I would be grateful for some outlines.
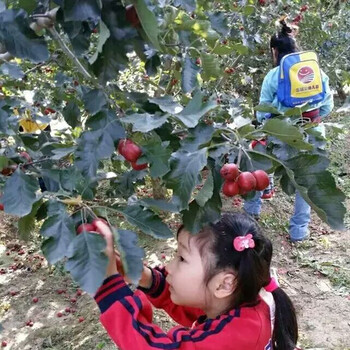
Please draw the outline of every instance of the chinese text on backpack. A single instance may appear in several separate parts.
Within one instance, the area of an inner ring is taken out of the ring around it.
[[[308,102],[311,104],[317,103],[323,100],[325,96],[325,89],[322,83],[321,71],[318,63],[318,59],[316,53],[311,51],[302,52],[289,54],[283,57],[280,64],[279,77],[277,96],[280,103],[287,107],[293,107]]]

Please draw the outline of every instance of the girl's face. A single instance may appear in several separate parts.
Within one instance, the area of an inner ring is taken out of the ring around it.
[[[175,257],[166,267],[168,274],[166,279],[170,286],[171,299],[173,303],[178,305],[195,307],[204,309],[206,304],[206,294],[207,288],[204,282],[205,271],[200,253],[197,248],[194,240],[190,241],[191,234],[183,229],[178,236],[178,249]]]

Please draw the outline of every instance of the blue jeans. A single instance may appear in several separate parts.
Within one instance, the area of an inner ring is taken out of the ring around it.
[[[310,221],[310,215],[311,209],[307,202],[302,198],[298,191],[296,191],[296,195],[294,209],[294,214],[290,220],[289,227],[289,231],[290,237],[292,241],[296,241],[305,239],[309,234],[308,225]],[[263,191],[259,191],[254,198],[244,203],[244,210],[249,214],[255,215],[259,215],[261,211],[262,201],[261,196]]]

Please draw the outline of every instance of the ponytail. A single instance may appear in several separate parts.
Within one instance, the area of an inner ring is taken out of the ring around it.
[[[270,42],[270,49],[277,49],[278,53],[277,61],[277,65],[279,65],[281,60],[285,55],[296,52],[299,50],[295,40],[292,35],[292,27],[287,22],[287,16],[282,16],[276,23],[276,25],[279,29],[277,33],[272,36]]]
[[[272,338],[273,350],[294,350],[298,339],[298,328],[296,314],[295,309],[292,302],[288,296],[281,288],[278,288],[272,292],[275,303],[275,321],[273,334]]]

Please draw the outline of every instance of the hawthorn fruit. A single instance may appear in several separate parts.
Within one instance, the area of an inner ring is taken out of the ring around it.
[[[6,347],[7,346],[7,342],[6,341],[2,341],[1,345],[2,347]]]
[[[47,107],[46,109],[45,107],[44,114],[46,115],[56,113],[56,110],[55,110],[51,108]]]
[[[268,175],[265,171],[261,170],[259,170],[252,172],[252,174],[256,180],[256,184],[255,189],[259,191],[261,191],[268,187],[269,185],[269,179]]]
[[[148,166],[148,164],[147,163],[139,164],[135,163],[137,162],[131,162],[131,165],[133,169],[139,171],[147,168]]]
[[[237,182],[235,181],[230,181],[226,180],[224,183],[223,188],[222,190],[225,195],[229,197],[232,197],[239,194],[240,190],[240,189]]]
[[[118,147],[118,151],[127,161],[132,162],[136,162],[139,157],[141,156],[142,152],[140,147],[135,144],[132,140],[128,139],[121,139],[119,142]]]
[[[136,28],[140,26],[140,21],[138,15],[134,6],[133,5],[130,5],[126,6],[126,19],[132,26]]]
[[[33,303],[37,303],[39,301],[38,297],[35,297],[32,299]]]
[[[239,170],[237,165],[233,163],[231,164],[226,164],[222,167],[220,171],[220,175],[226,180],[233,181],[237,178],[239,174]]]
[[[199,65],[201,64],[201,59],[199,58],[197,58],[195,62],[198,66]]]
[[[95,232],[96,230],[95,225],[93,224],[88,223],[84,223],[80,225],[79,225],[76,231],[78,235],[84,231],[89,232]]]
[[[244,194],[249,192],[255,189],[256,185],[256,180],[252,173],[248,172],[243,172],[238,176],[237,181],[237,183],[239,187],[240,191],[240,194]]]
[[[23,158],[24,158],[29,162],[33,161],[32,160],[30,156],[27,152],[23,151],[22,153],[21,151],[19,155]]]

